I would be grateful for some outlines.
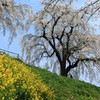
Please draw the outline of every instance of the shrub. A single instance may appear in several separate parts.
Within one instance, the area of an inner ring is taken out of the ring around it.
[[[46,85],[42,80],[39,75],[35,74],[37,73],[32,72],[30,68],[24,65],[24,63],[22,63],[5,54],[0,54],[0,100],[54,100],[54,96],[55,97],[52,89],[49,88],[51,87],[46,86]]]

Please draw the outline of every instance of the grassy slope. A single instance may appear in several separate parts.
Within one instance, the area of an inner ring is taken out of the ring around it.
[[[27,66],[31,67],[33,72],[38,73],[42,78],[45,83],[49,86],[54,89],[56,97],[56,100],[100,100],[100,88],[87,83],[76,80],[73,79],[60,76],[57,75],[46,70],[36,67],[28,65]],[[18,60],[21,62],[21,60],[17,59]]]
[[[29,65],[28,66],[32,67],[32,71],[36,72],[36,73],[40,74],[40,75],[45,83],[50,86],[55,90],[56,98],[57,96],[56,100],[100,100],[100,88],[87,83],[76,80],[73,79],[60,76],[57,75],[46,70],[41,69],[37,67],[33,67]]]

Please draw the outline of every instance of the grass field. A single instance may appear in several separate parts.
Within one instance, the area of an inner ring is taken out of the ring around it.
[[[42,78],[45,83],[54,89],[56,97],[56,100],[100,100],[100,88],[92,85],[88,83],[87,83],[77,80],[71,78],[67,78],[62,76],[59,76],[46,70],[41,69],[36,67],[32,67],[32,71],[39,74]]]
[[[28,66],[26,67],[32,70],[31,71],[40,77],[41,80],[42,78],[43,84],[47,84],[45,85],[54,91],[55,92],[51,92],[55,95],[55,100],[100,100],[100,88],[92,85],[88,83],[87,83],[77,80],[70,78],[62,77],[64,76],[59,76],[46,70],[33,66],[26,64],[25,64],[19,59],[13,59],[13,60],[23,64],[23,68],[24,66]],[[22,100],[36,100],[34,99],[27,99],[23,98],[25,99],[19,99]],[[43,100],[51,100],[48,98],[44,98]],[[43,99],[36,99],[38,100],[42,100]],[[34,78],[30,76],[32,79]],[[5,56],[8,57],[10,56]],[[29,75],[31,75],[30,73]],[[29,82],[31,82],[30,80]],[[41,89],[43,89],[42,87]]]

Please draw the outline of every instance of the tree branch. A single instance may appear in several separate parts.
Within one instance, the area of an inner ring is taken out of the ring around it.
[[[61,61],[61,58],[59,52],[56,48],[55,45],[52,44],[52,43],[47,37],[45,33],[45,27],[43,27],[43,36],[42,36],[47,42],[48,40],[49,45],[51,46],[54,51],[52,54],[52,56],[55,52],[56,54],[56,55],[59,61]],[[53,38],[54,38],[54,37],[53,36]]]
[[[84,58],[82,59],[78,59],[81,61],[94,61],[92,62],[100,61],[100,58]]]
[[[100,9],[100,7],[96,9],[90,16],[87,21],[88,22],[93,15]]]
[[[78,64],[80,60],[78,58],[73,64],[68,66],[66,69],[67,74],[71,69],[72,69],[76,67],[77,67]]]
[[[51,34],[53,41],[54,47],[55,45],[55,37],[53,36],[54,32],[54,29],[57,24],[58,20],[62,17],[60,15],[55,21],[52,27]]]

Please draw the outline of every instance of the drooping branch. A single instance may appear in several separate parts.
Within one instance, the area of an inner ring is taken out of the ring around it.
[[[98,7],[90,16],[87,21],[88,22],[93,15],[98,11],[99,11],[100,7]]]
[[[85,14],[90,14],[87,12],[87,8],[88,8],[94,5],[100,1],[98,0],[95,1],[88,4],[84,7],[83,6],[80,10],[79,8],[79,12],[78,10],[77,13],[73,16],[71,22],[70,20],[70,24],[80,12],[84,11],[84,13],[81,17],[82,20]],[[100,7],[99,7],[93,12],[92,13],[87,20],[87,24],[88,22],[93,15],[100,9]]]
[[[100,58],[85,58],[81,59],[78,60],[82,61],[88,61],[86,62],[91,61],[95,62],[100,61]]]

